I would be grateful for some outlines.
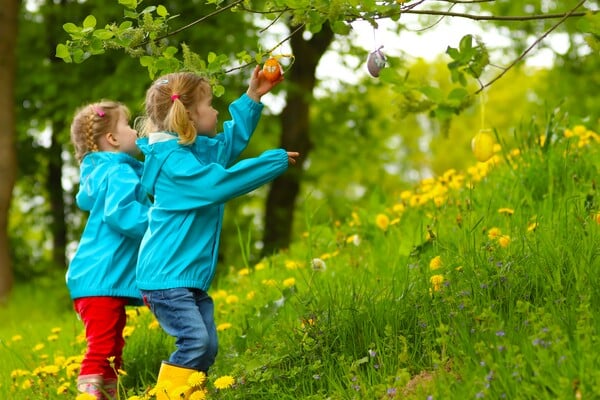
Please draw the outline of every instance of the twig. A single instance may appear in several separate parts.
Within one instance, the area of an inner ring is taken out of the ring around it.
[[[145,45],[152,41],[155,42],[168,37],[172,36],[193,26],[211,17],[227,10],[243,2],[245,0],[236,0],[234,2],[212,12],[184,26],[166,34],[154,39],[146,41],[135,47],[140,47]]]
[[[552,26],[538,38],[518,57],[512,62],[500,73],[490,81],[479,89],[475,94],[479,93],[487,87],[488,87],[499,79],[503,76],[515,65],[520,61],[522,61],[529,52],[546,37],[561,24],[568,18],[574,14],[575,10],[582,6],[585,0],[581,0],[574,8],[565,14],[563,16],[557,23]]]

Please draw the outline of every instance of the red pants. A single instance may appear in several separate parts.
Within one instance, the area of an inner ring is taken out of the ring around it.
[[[75,309],[84,323],[87,342],[87,350],[81,365],[80,375],[102,375],[104,380],[117,378],[117,371],[122,367],[122,352],[124,345],[123,330],[126,323],[125,305],[129,302],[126,298],[110,297],[87,297],[75,299],[74,304]]]

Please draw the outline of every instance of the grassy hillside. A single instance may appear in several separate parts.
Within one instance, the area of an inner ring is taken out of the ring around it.
[[[452,171],[420,183],[413,190],[389,195],[392,201],[355,210],[346,220],[315,226],[306,218],[306,234],[288,250],[256,265],[237,265],[212,288],[220,334],[220,354],[208,378],[207,394],[210,399],[559,399],[600,397],[600,358],[597,351],[600,323],[600,207],[595,184],[600,164],[598,135],[580,126],[570,129],[524,132],[514,136],[519,148],[499,150],[489,162],[476,164],[467,171]],[[58,399],[75,397],[74,381],[83,347],[81,327],[68,307],[48,307],[56,300],[31,288],[18,288],[31,294],[18,296],[8,309],[0,309],[0,318],[11,323],[0,325],[0,399]],[[154,380],[160,362],[172,351],[172,339],[165,336],[145,308],[131,309],[120,399],[152,399]],[[204,398],[204,392],[197,392],[192,399]]]

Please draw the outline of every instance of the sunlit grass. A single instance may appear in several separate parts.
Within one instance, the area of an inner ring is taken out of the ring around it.
[[[290,249],[254,265],[231,266],[212,289],[220,338],[219,357],[204,386],[190,400],[206,397],[214,399],[406,399],[464,399],[468,398],[521,399],[594,398],[600,396],[600,360],[596,355],[599,330],[600,290],[600,242],[599,207],[595,184],[599,171],[598,135],[580,126],[540,137],[538,132],[526,133],[521,149],[498,149],[487,163],[478,163],[464,172],[454,171],[420,182],[413,190],[399,192],[392,203],[355,209],[345,220],[313,226],[307,217],[306,232]],[[22,318],[0,328],[3,365],[0,398],[72,398],[76,395],[73,382],[83,350],[82,327],[69,309],[51,309],[43,319],[43,302],[37,293],[32,301],[15,301],[12,309],[2,310],[2,318]],[[173,341],[162,332],[147,308],[132,308],[128,314],[127,336],[119,399],[151,399],[156,391],[155,378],[161,361],[172,351]]]

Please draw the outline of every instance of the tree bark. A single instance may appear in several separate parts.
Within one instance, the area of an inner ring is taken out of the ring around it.
[[[0,5],[0,148],[0,302],[6,302],[13,286],[13,267],[8,234],[8,218],[14,185],[16,177],[16,168],[17,164],[15,142],[16,131],[15,106],[16,46],[17,36],[19,0],[1,0]]]
[[[315,72],[319,61],[333,40],[334,33],[326,23],[322,29],[308,40],[304,40],[302,29],[295,33],[291,38],[290,43],[295,59],[294,65],[286,75],[288,90],[285,107],[280,117],[281,129],[281,147],[289,151],[298,151],[301,155],[297,164],[273,182],[268,193],[266,204],[262,255],[267,256],[278,250],[289,247],[292,233],[295,204],[300,188],[300,184],[303,173],[303,165],[312,147],[309,131],[310,119],[310,106],[316,81]],[[297,27],[289,27],[292,32]]]

